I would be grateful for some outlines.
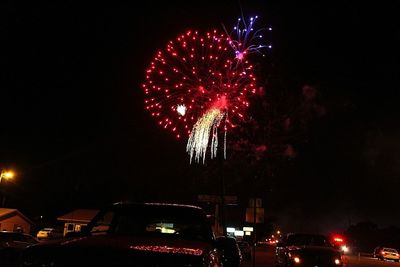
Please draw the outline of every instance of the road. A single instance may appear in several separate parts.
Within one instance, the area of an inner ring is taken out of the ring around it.
[[[275,247],[271,246],[258,246],[256,249],[256,264],[255,266],[259,267],[257,266],[270,267],[268,266],[274,267],[275,265]],[[253,263],[252,261],[248,261],[243,263],[242,267],[253,267]]]
[[[394,267],[400,267],[400,263],[398,263],[391,261],[380,261],[376,259],[369,257],[368,257],[347,256],[345,258],[346,266],[351,267],[373,267],[377,266]]]
[[[381,266],[388,267],[400,267],[400,263],[385,261],[379,261],[373,258],[367,257],[349,256],[345,256],[345,267],[376,267],[374,266],[381,267]],[[275,256],[274,252],[276,247],[270,246],[259,246],[256,250],[256,262],[255,267],[275,267]],[[243,263],[242,267],[253,267],[253,261],[248,261]]]

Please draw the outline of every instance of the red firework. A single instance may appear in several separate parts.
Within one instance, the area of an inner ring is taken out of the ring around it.
[[[246,110],[249,105],[248,96],[255,93],[255,85],[256,79],[253,73],[253,67],[246,58],[238,58],[231,46],[229,36],[215,30],[202,35],[196,31],[188,31],[184,34],[180,35],[174,40],[169,41],[164,49],[157,52],[146,71],[146,81],[142,84],[145,94],[145,107],[163,128],[171,130],[178,138],[190,134],[195,123],[211,108],[217,108],[225,114],[226,130],[230,127],[235,127],[239,121],[243,119]]]

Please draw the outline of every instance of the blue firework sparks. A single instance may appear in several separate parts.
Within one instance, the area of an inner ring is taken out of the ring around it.
[[[253,53],[257,53],[265,57],[264,49],[271,49],[273,45],[269,44],[265,44],[263,40],[265,32],[272,31],[272,27],[256,29],[253,28],[258,16],[250,17],[247,22],[243,17],[238,19],[236,24],[230,32],[229,32],[224,25],[223,27],[226,33],[229,37],[229,43],[232,48],[235,52],[235,57],[239,62],[246,58],[246,56]]]

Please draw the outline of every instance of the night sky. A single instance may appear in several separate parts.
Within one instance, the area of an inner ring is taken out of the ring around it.
[[[134,1],[110,1],[86,3],[79,1],[34,1],[30,3],[10,1],[0,7],[1,59],[1,97],[0,168],[14,168],[18,175],[15,181],[1,184],[7,195],[7,207],[17,208],[32,216],[58,216],[74,208],[100,207],[111,202],[128,199],[139,200],[193,202],[198,194],[219,194],[220,188],[221,162],[207,160],[207,165],[189,164],[184,141],[177,141],[172,134],[160,128],[144,109],[141,84],[144,80],[144,71],[157,50],[176,35],[189,29],[209,30],[224,25],[231,27],[243,10],[245,16],[259,15],[258,26],[270,26],[274,29],[267,39],[273,46],[265,58],[259,58],[260,81],[271,79],[279,80],[279,84],[302,97],[302,87],[309,86],[318,91],[318,102],[324,113],[309,120],[305,133],[295,142],[296,156],[290,159],[270,159],[265,161],[269,169],[259,177],[257,193],[264,201],[267,217],[278,221],[283,227],[307,229],[310,225],[319,229],[342,227],[368,219],[380,225],[399,225],[400,155],[399,65],[400,25],[394,4],[337,1],[294,4],[288,1],[187,1],[163,2],[149,0],[139,5]],[[224,163],[226,194],[237,195],[244,204],[254,191],[254,172],[237,160]],[[232,133],[231,138],[240,138],[239,134]]]

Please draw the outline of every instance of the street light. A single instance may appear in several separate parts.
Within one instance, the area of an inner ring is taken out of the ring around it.
[[[1,170],[0,179],[0,184],[3,178],[6,180],[10,180],[13,179],[15,175],[13,171],[7,171],[3,170],[2,172]]]
[[[6,170],[2,170],[0,174],[0,185],[3,179],[6,180],[12,180],[14,178],[15,174],[13,171]],[[4,207],[5,203],[5,199],[6,199],[4,192],[2,192],[2,196],[1,207]]]

